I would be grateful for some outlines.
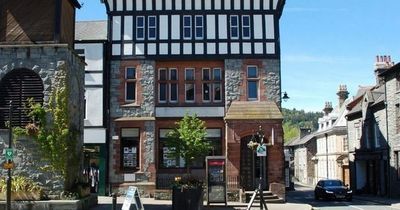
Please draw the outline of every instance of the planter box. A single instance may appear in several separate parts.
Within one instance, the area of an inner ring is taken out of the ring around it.
[[[34,192],[12,192],[11,195],[11,200],[14,201],[36,201],[41,200],[41,197],[40,193]],[[0,200],[6,200],[7,198],[6,196],[6,192],[2,192],[4,193],[0,193]]]
[[[183,189],[183,190],[180,188],[174,187],[172,191],[172,210],[202,210],[203,208],[203,190],[201,187],[192,189]]]

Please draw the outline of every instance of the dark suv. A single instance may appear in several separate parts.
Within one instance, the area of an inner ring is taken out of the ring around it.
[[[326,199],[346,199],[347,201],[351,201],[352,199],[352,190],[349,189],[347,185],[345,186],[344,186],[342,181],[340,180],[332,179],[329,179],[325,180],[320,180],[317,184],[314,191],[315,199],[317,200],[321,198]]]

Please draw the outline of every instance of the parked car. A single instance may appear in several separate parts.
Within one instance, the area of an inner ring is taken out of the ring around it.
[[[351,201],[352,199],[352,190],[348,189],[348,185],[344,185],[342,181],[341,180],[331,179],[328,179],[324,180],[319,180],[315,188],[314,193],[315,199],[317,200],[321,198],[326,199],[346,199],[347,201]]]

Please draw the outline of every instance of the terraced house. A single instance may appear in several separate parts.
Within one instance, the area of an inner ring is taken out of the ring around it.
[[[184,173],[184,162],[179,159],[169,159],[169,148],[165,144],[166,134],[185,113],[194,113],[207,123],[207,140],[214,146],[209,155],[221,155],[227,157],[227,173],[230,190],[254,190],[260,169],[252,152],[247,148],[247,144],[260,125],[265,133],[265,142],[273,143],[268,149],[266,173],[266,183],[284,183],[284,166],[282,116],[280,111],[281,99],[281,78],[279,24],[285,1],[281,0],[108,0],[104,2],[108,15],[108,52],[111,57],[110,66],[110,166],[109,179],[113,189],[125,187],[132,184],[146,186],[147,192],[152,193],[154,188],[161,189],[167,186],[177,174]],[[204,176],[204,161],[200,161],[190,170],[194,174]]]

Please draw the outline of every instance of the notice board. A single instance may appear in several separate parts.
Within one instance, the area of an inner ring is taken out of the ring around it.
[[[144,210],[144,208],[142,202],[141,202],[139,193],[137,187],[131,186],[129,186],[126,195],[122,208],[122,210],[130,210],[131,208],[132,203],[135,208],[133,209],[135,210]]]

